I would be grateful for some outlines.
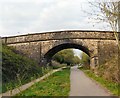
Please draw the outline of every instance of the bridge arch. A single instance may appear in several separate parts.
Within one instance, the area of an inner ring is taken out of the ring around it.
[[[56,46],[55,46],[51,49],[44,55],[44,59],[46,59],[46,63],[47,62],[51,61],[52,57],[58,52],[64,49],[72,48],[77,49],[78,49],[84,52],[88,55],[90,56],[90,52],[88,48],[89,47],[86,47],[82,45],[74,43],[62,43],[64,44],[60,44]]]
[[[63,49],[70,48],[80,49],[81,50],[90,55],[90,65],[94,67],[94,66],[103,64],[114,56],[115,54],[118,55],[118,46],[115,39],[114,34],[114,32],[106,31],[91,31],[83,30],[85,31],[79,30],[68,30],[66,31],[62,31],[48,32],[38,33],[23,35],[7,37],[2,38],[2,43],[6,44],[6,45],[14,47],[17,50],[29,57],[37,61],[39,65],[43,66],[45,65],[41,62],[44,62],[44,58],[45,59],[49,60],[54,54]]]

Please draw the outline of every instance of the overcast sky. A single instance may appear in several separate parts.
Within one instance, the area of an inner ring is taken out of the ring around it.
[[[94,15],[90,15],[86,12],[92,12],[93,8],[94,10],[98,10],[97,8],[91,7],[87,1],[89,0],[1,0],[0,1],[0,36],[4,37],[7,36],[12,36],[26,34],[31,33],[51,31],[68,30],[107,30],[109,31],[110,29],[107,23],[100,22],[101,23],[96,23],[97,21],[93,18],[97,17]]]
[[[0,23],[0,36],[9,36],[25,34],[29,33],[40,32],[50,31],[69,30],[73,29],[78,30],[110,30],[110,28],[106,26],[109,24],[105,23],[94,23],[97,21],[91,18],[93,18],[97,16],[87,14],[85,11],[90,12],[93,10],[91,9],[97,9],[93,7],[90,7],[87,2],[89,0],[0,0]]]

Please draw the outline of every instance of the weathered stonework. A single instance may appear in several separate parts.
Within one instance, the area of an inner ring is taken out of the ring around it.
[[[115,54],[117,54],[118,51],[116,42],[115,41],[114,33],[113,32],[101,31],[77,31],[73,30],[75,31],[63,31],[53,32],[41,33],[24,35],[11,37],[2,38],[2,42],[8,45],[8,46],[12,46],[29,57],[34,59],[40,63],[43,62],[51,60],[52,56],[59,51],[63,49],[70,48],[74,48],[79,49],[83,51],[89,55],[91,59],[90,62],[91,66],[95,66],[103,63],[110,58]]]
[[[112,56],[118,56],[118,49],[116,40],[108,40],[104,41],[102,40],[98,42],[98,49],[99,63],[100,65],[106,62],[112,58],[114,57]],[[105,60],[105,58],[106,58],[106,59]]]

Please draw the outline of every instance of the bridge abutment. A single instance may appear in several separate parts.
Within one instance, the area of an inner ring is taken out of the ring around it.
[[[99,65],[98,61],[99,63],[98,58],[98,56],[96,56],[91,58],[90,59],[90,67],[91,69],[95,69],[95,67]]]

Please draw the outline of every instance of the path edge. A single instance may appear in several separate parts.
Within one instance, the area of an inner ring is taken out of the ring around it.
[[[87,77],[91,79],[94,83],[100,87],[111,96],[116,96],[114,95],[113,95],[109,89],[106,89],[108,88],[104,86],[97,81],[92,78],[89,77],[85,72],[81,70]],[[79,68],[79,70],[80,70],[80,69]]]
[[[0,94],[0,98],[4,96],[13,96],[27,89],[36,83],[39,82],[44,79],[48,77],[54,73],[58,71],[60,71],[64,68],[65,68],[67,67],[62,67],[57,69],[56,69],[49,72],[43,76],[30,82],[19,87],[12,90],[6,91],[8,92],[2,93]]]

